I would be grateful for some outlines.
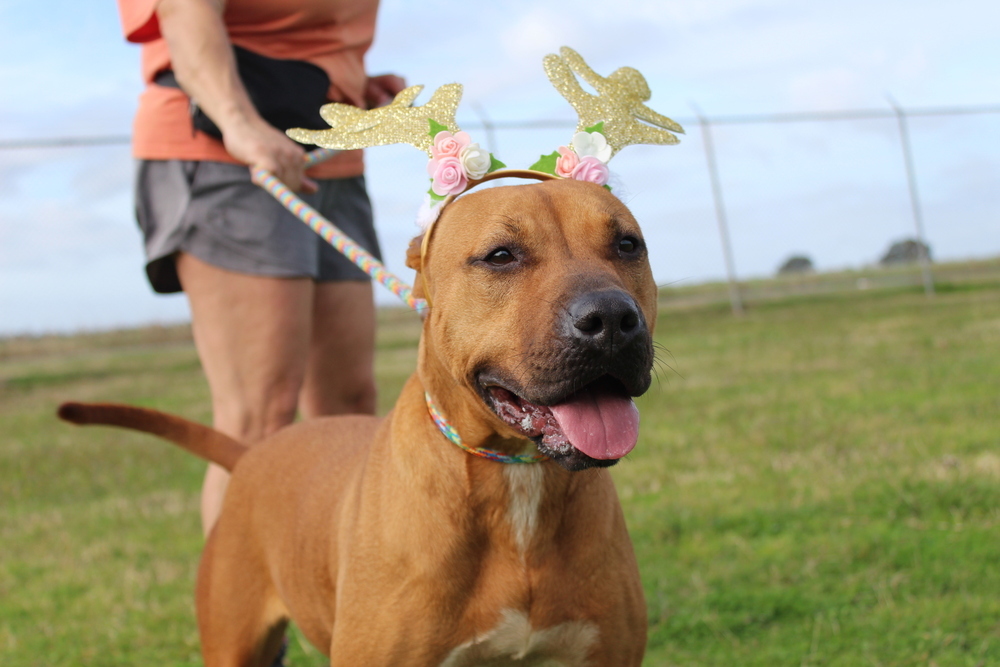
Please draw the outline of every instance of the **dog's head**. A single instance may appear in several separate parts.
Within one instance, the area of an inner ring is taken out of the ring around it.
[[[638,413],[630,397],[643,394],[650,384],[653,359],[651,332],[656,313],[656,292],[640,227],[624,204],[602,187],[574,180],[554,180],[539,184],[498,187],[467,194],[448,205],[437,222],[421,265],[418,241],[412,246],[407,263],[423,272],[416,281],[428,290],[432,304],[421,343],[421,375],[436,372],[448,375],[468,401],[478,405],[471,413],[485,422],[502,438],[532,439],[540,451],[569,470],[611,466],[633,448],[638,434]]]

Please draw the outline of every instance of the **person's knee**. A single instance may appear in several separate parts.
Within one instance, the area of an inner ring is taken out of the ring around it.
[[[265,437],[294,421],[296,417],[298,406],[299,383],[278,381],[257,390],[245,391],[235,396],[221,397],[214,402],[213,410],[217,427],[245,442],[252,443]]]
[[[335,377],[315,378],[313,382],[307,382],[302,394],[301,408],[305,416],[309,418],[340,414],[374,414],[376,409],[377,390],[374,377],[370,369],[363,372],[350,373],[342,372]]]
[[[376,409],[377,392],[375,382],[373,377],[368,377],[358,382],[344,395],[343,400],[345,407],[345,411],[352,414],[374,414]]]
[[[261,418],[264,437],[294,422],[297,414],[299,386],[294,386],[273,394],[267,399]]]
[[[376,387],[374,377],[367,374],[359,374],[349,378],[344,378],[324,401],[325,411],[329,414],[374,414],[376,407]]]

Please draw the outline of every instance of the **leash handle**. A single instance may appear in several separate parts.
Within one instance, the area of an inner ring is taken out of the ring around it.
[[[385,286],[419,314],[424,315],[428,309],[426,300],[413,296],[412,287],[387,270],[381,262],[296,195],[283,183],[268,170],[254,167],[251,171],[252,181],[261,187],[274,197],[289,211],[307,225],[373,279]],[[306,162],[311,166],[328,159],[340,151],[321,149],[306,155]]]

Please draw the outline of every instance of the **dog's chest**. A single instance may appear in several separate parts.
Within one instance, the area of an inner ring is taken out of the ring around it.
[[[540,509],[544,493],[544,471],[540,465],[526,464],[511,464],[504,467],[504,474],[508,489],[507,517],[515,543],[523,557],[537,529]]]
[[[535,629],[531,625],[526,613],[512,610],[504,610],[498,625],[482,637],[478,637],[455,648],[440,666],[445,667],[586,667],[588,653],[598,638],[598,629],[593,624],[581,621],[566,622],[549,628]]]
[[[548,628],[533,628],[526,611],[506,609],[501,612],[499,623],[488,632],[453,649],[440,667],[586,667],[588,653],[599,637],[596,625],[581,621],[565,622]],[[545,498],[545,476],[542,466],[530,465],[506,465],[503,470],[508,492],[506,516],[514,543],[523,559],[538,530],[540,510]]]

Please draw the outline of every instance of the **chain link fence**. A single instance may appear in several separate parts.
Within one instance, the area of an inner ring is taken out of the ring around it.
[[[687,286],[685,299],[723,292],[734,313],[741,314],[746,300],[767,296],[757,279],[773,272],[779,258],[800,252],[811,243],[815,253],[831,256],[819,265],[825,272],[841,269],[837,279],[819,280],[803,274],[784,281],[790,291],[815,291],[921,284],[928,295],[934,294],[938,269],[925,254],[914,267],[875,271],[874,244],[909,237],[950,258],[1000,255],[1000,105],[905,109],[890,99],[886,109],[777,114],[713,115],[694,107],[694,116],[676,119],[689,130],[681,151],[664,160],[657,147],[635,147],[635,157],[615,159],[625,185],[639,194],[627,200],[666,259],[653,270],[661,284]],[[128,134],[0,140],[0,173],[14,174],[25,165],[60,171],[60,164],[73,162],[78,172],[73,183],[97,178],[102,161],[126,161]],[[502,143],[504,152],[531,136],[531,150],[548,152],[571,136],[574,124],[569,120],[493,121],[481,107],[471,106],[476,118],[459,123],[497,153]],[[419,163],[412,169],[414,182],[379,184],[381,153],[369,152],[373,200],[382,218],[408,217],[406,206],[415,209],[422,189]],[[0,234],[7,239],[30,206],[17,203],[43,186],[27,182],[7,187],[0,209]],[[386,258],[401,257],[413,228],[398,232],[381,230]],[[120,175],[114,215],[130,219],[128,176]],[[0,274],[25,275],[6,271],[24,258],[16,242],[0,253]],[[41,224],[36,243],[47,243],[57,231],[57,223],[34,220],[29,224]],[[696,285],[722,279],[711,288]],[[844,272],[851,263],[863,268]]]

